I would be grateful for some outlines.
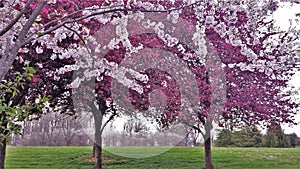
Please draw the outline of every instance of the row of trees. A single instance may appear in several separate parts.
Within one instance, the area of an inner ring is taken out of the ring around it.
[[[39,146],[65,146],[88,145],[93,145],[93,139],[88,135],[87,131],[82,130],[82,122],[77,118],[73,116],[56,113],[43,114],[39,119],[27,121],[22,124],[22,128],[21,135],[14,134],[10,143],[12,145]],[[178,131],[178,127],[174,129],[174,127],[169,131],[157,125],[155,126],[155,130],[151,130],[149,125],[146,124],[140,120],[136,119],[131,119],[123,124],[123,130],[117,130],[115,125],[111,124],[104,132],[103,137],[103,145],[106,146],[172,146],[177,145],[186,146],[199,145],[200,134],[195,130],[186,126],[182,125],[181,126],[184,130]],[[87,122],[83,122],[87,125]]]
[[[74,116],[50,113],[43,115],[39,120],[26,121],[22,126],[22,136],[13,135],[11,143],[13,145],[58,146],[83,145],[92,145],[93,141],[86,133],[81,130],[81,123]],[[175,135],[166,131],[158,126],[156,126],[156,131],[153,133],[147,125],[141,121],[136,119],[132,119],[123,124],[123,131],[119,131],[112,125],[107,129],[110,130],[103,133],[103,146],[173,146],[172,141],[177,140],[176,145],[187,146],[194,146],[202,144],[199,139],[199,133],[195,130],[191,128],[185,128],[185,132],[184,135]],[[282,128],[272,129],[268,129],[264,135],[263,133],[255,127],[247,126],[239,130],[221,129],[218,135],[217,139],[213,141],[215,146],[224,147],[293,147],[300,145],[300,140],[295,133],[289,134],[285,134]]]
[[[92,145],[93,141],[88,135],[81,130],[81,125],[76,117],[65,114],[51,113],[42,115],[39,119],[35,120],[25,121],[22,126],[22,135],[13,135],[11,143],[13,145],[36,146],[61,146]]]
[[[283,130],[284,129],[279,128],[275,129],[268,129],[266,133],[267,134],[262,134],[262,132],[256,128],[255,128],[247,126],[242,129],[233,131],[229,129],[224,129],[220,130],[220,131],[217,138],[214,143],[215,143],[215,146],[224,147],[275,147],[279,148],[288,147],[294,147],[294,149],[296,145],[300,145],[300,141],[295,133],[289,134],[285,134]]]

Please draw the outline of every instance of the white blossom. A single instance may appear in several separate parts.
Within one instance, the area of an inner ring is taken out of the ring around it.
[[[70,72],[76,70],[80,69],[79,68],[79,66],[77,65],[65,65],[64,67],[60,68],[59,68],[57,72],[59,73],[57,74],[65,74],[66,72]]]
[[[180,11],[172,11],[172,13],[171,11],[169,15],[168,13],[167,19],[170,20],[171,20],[172,23],[175,24],[178,22]]]
[[[48,0],[47,3],[50,4],[55,4],[56,2],[56,0]]]
[[[179,52],[183,53],[187,50],[181,45],[183,44],[179,44],[177,47],[178,51],[181,51]]]
[[[80,79],[78,76],[72,83],[67,86],[70,88],[78,88],[79,87],[81,82],[83,79]]]
[[[215,23],[214,18],[213,16],[207,16],[205,22],[206,25],[213,25]]]
[[[138,11],[132,14],[133,19],[137,22],[141,22],[145,17],[145,14],[142,12]]]
[[[43,51],[42,47],[38,46],[37,48],[36,46],[36,53],[40,54],[44,52]]]
[[[162,81],[161,85],[164,87],[167,87],[167,82],[166,81]]]
[[[35,104],[39,104],[40,103],[40,99],[38,98],[35,99]]]

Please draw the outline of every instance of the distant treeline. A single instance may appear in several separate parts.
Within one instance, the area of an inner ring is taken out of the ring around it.
[[[220,131],[217,138],[214,142],[215,146],[224,147],[275,147],[279,148],[290,147],[295,147],[300,145],[300,140],[295,133],[289,134],[285,134],[283,130],[280,127],[276,129],[268,129],[266,133],[267,134],[261,134],[261,131],[256,128],[249,127],[247,126],[240,130],[236,130],[224,129],[220,130]]]

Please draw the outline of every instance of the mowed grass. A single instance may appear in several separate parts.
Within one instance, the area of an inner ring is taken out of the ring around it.
[[[26,147],[13,147],[9,146],[7,149],[6,169],[87,169],[91,169],[93,165],[93,162],[88,160],[81,160],[87,158],[91,153],[92,147]],[[213,147],[212,152],[214,165],[220,169],[300,169],[300,148],[228,148],[223,148]],[[118,156],[104,150],[104,155],[109,158],[104,163],[104,169],[199,169],[204,166],[204,151],[203,147],[175,147],[160,155],[146,158],[130,158]],[[116,152],[138,153],[136,151],[154,152],[164,147],[144,147],[144,149],[133,147],[112,147],[107,149]]]

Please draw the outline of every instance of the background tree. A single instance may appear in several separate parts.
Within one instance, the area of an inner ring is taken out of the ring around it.
[[[217,139],[215,141],[215,146],[224,147],[233,146],[234,144],[233,140],[232,142],[233,137],[232,139],[233,135],[233,131],[232,131],[228,129],[222,129],[218,134]]]
[[[271,128],[268,129],[266,134],[262,134],[260,130],[259,131],[256,127],[250,126],[245,126],[244,128],[231,130],[226,129],[222,129],[218,135],[217,140],[216,138],[215,144],[216,146],[225,147],[229,146],[236,147],[275,147],[279,148],[286,147],[292,147],[292,143],[294,143],[291,139],[291,137],[296,138],[298,137],[293,134],[285,134],[281,127]],[[229,142],[229,138],[230,136],[230,140]]]
[[[234,132],[233,141],[234,139],[234,146],[239,147],[260,147],[262,143],[262,134],[260,134],[260,131],[256,128],[252,128],[248,126],[247,126],[241,130],[237,131]]]
[[[13,143],[16,145],[33,146],[60,146],[91,145],[91,140],[85,133],[81,131],[81,124],[76,116],[66,114],[62,114],[59,112],[51,112],[42,115],[39,119],[25,121],[22,128],[22,136],[14,136],[18,141]]]
[[[260,147],[262,146],[262,142],[263,136],[259,130],[255,127],[251,126],[245,126],[237,130],[222,129],[218,135],[217,140],[216,138],[215,144],[216,146],[225,147]]]
[[[297,139],[298,137],[296,133],[291,133],[293,134],[288,134],[289,140],[290,138],[290,143],[293,148],[295,148],[297,144]]]
[[[288,135],[286,135],[281,127],[276,127],[278,128],[269,128],[267,131],[266,135],[264,137],[263,146],[270,147],[275,147],[279,148],[286,147],[291,147],[291,141]]]

